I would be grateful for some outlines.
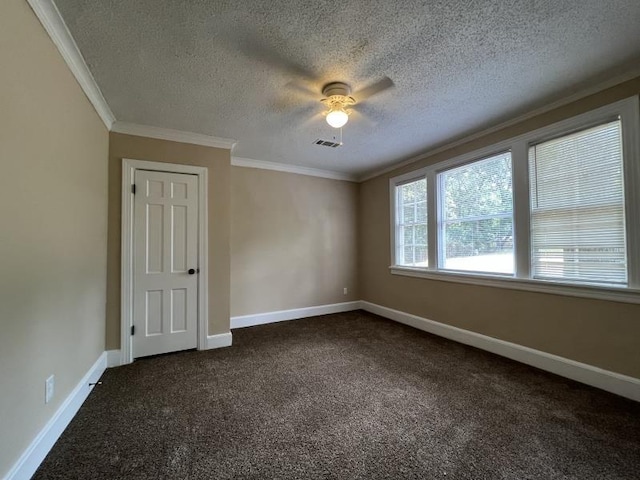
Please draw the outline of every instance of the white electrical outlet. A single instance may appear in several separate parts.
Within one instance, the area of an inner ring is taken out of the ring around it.
[[[343,292],[344,295],[347,295],[348,293],[348,288],[346,287],[344,287]]]
[[[52,375],[46,379],[45,384],[45,404],[50,402],[53,397],[54,393],[54,389],[55,381],[54,375]]]

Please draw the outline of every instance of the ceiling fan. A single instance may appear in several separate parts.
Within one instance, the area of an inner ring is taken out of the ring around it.
[[[350,86],[342,82],[332,82],[323,87],[322,94],[326,97],[320,100],[329,109],[324,113],[327,123],[334,128],[341,128],[348,122],[349,116],[353,109],[347,108],[356,104],[356,100],[350,96],[351,90]]]
[[[252,32],[238,27],[232,31],[227,29],[227,40],[230,40],[235,49],[247,57],[283,71],[294,77],[285,87],[301,94],[309,100],[309,109],[315,108],[310,105],[311,101],[317,102],[319,96],[316,87],[323,78],[306,66],[296,62],[284,55],[275,48],[269,45]],[[319,100],[327,107],[323,114],[328,125],[338,129],[346,125],[352,113],[357,113],[358,117],[367,119],[363,108],[370,98],[394,87],[394,83],[389,77],[385,76],[380,79],[353,93],[350,85],[342,81],[334,81],[324,84],[321,91],[322,98]],[[293,107],[290,96],[284,108]],[[296,106],[301,107],[303,102],[296,102]]]
[[[342,128],[348,121],[353,109],[349,108],[361,103],[375,95],[393,87],[394,83],[389,77],[384,78],[365,88],[360,90],[351,97],[351,87],[347,84],[343,82],[332,82],[325,85],[322,90],[324,97],[320,101],[328,108],[323,114],[328,124],[334,128]]]

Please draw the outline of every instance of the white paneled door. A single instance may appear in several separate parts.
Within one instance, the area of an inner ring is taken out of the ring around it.
[[[197,347],[198,299],[198,177],[194,175],[140,170],[136,170],[135,181],[133,232],[134,237],[133,282],[133,354],[134,358],[193,348]]]

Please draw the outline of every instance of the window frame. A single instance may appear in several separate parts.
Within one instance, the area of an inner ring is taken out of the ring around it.
[[[617,287],[625,289],[631,287],[631,281],[629,277],[629,259],[634,255],[629,250],[628,243],[630,235],[628,229],[629,219],[626,214],[629,205],[627,203],[627,190],[625,164],[625,155],[623,142],[624,140],[623,124],[621,115],[617,115],[608,119],[604,118],[598,122],[581,128],[574,132],[568,132],[561,135],[540,141],[533,142],[529,142],[528,146],[528,150],[536,146],[552,140],[559,139],[575,133],[583,132],[589,129],[605,125],[612,121],[616,121],[620,122],[620,128],[622,156],[623,182],[622,181],[623,208],[625,213],[624,217],[625,237],[625,245],[627,265],[627,285],[621,284]],[[549,277],[534,277],[534,273],[532,270],[531,278],[537,280],[542,280],[557,281],[574,285],[586,284],[587,285],[606,286],[606,284],[600,284],[586,280],[570,279],[556,279]],[[534,215],[534,210],[530,207],[530,222]],[[609,286],[616,287],[616,283],[610,283]],[[533,270],[533,258],[530,265]],[[591,206],[585,208],[593,208],[593,204]],[[597,208],[603,208],[599,204]],[[530,191],[529,200],[532,196]]]
[[[426,200],[427,206],[427,239],[428,265],[432,265],[429,256],[430,246],[429,248],[430,240],[429,205],[431,200],[429,195],[430,191],[429,184],[425,169],[420,169],[407,174],[394,177],[394,185],[389,189],[390,193],[391,217],[391,258],[396,265],[403,268],[425,268],[423,267],[413,267],[396,263],[397,249],[399,242],[399,226],[397,210],[399,206],[398,203],[398,187],[420,180],[425,179],[427,183],[427,196]]]
[[[401,223],[399,220],[399,209],[405,207],[404,203],[400,204],[398,203],[400,195],[400,188],[404,186],[424,179],[426,184],[426,176],[421,176],[417,178],[412,178],[403,181],[396,184],[394,190],[396,206],[397,209],[394,214],[395,216],[395,226],[394,247],[395,249],[393,253],[395,259],[397,260],[401,244],[403,249],[406,245],[401,238],[404,233],[400,234],[400,226],[407,226],[407,222]],[[427,186],[427,194],[425,198],[425,203],[428,211],[428,188]],[[428,234],[428,220],[427,222],[427,252],[428,250],[429,239]],[[406,263],[398,265],[410,267],[415,265],[408,265]],[[411,226],[415,228],[417,224],[415,221]],[[418,245],[414,243],[411,245],[415,248]],[[415,259],[415,249],[414,251],[414,261]],[[418,202],[415,202],[417,208]],[[428,218],[428,212],[427,210],[427,220]],[[427,265],[429,263],[427,257]],[[414,234],[414,241],[415,239],[415,232]],[[402,215],[404,217],[404,211]]]
[[[394,274],[452,282],[609,300],[640,304],[640,224],[637,220],[640,216],[640,116],[639,97],[636,95],[578,115],[435,164],[426,166],[389,179],[391,243],[390,273]],[[628,282],[627,286],[602,285],[559,280],[533,279],[531,269],[530,205],[528,151],[530,146],[595,126],[618,118],[622,120],[622,137]],[[513,202],[514,275],[448,270],[439,267],[442,242],[439,226],[441,222],[440,188],[438,175],[448,170],[488,158],[511,151]],[[395,264],[396,246],[396,186],[426,177],[427,192],[428,267],[413,267]]]
[[[516,263],[515,258],[515,242],[514,245],[514,273],[505,273],[482,271],[473,271],[444,268],[446,244],[445,235],[445,230],[439,228],[449,222],[444,218],[445,214],[444,195],[442,195],[444,188],[444,174],[457,168],[488,160],[494,157],[506,154],[510,155],[512,179],[512,211],[511,215],[513,236],[515,237],[514,213],[515,205],[515,201],[513,198],[513,156],[510,149],[486,156],[470,161],[438,170],[435,174],[435,180],[437,187],[436,197],[437,199],[437,231],[436,233],[438,241],[437,247],[443,246],[437,249],[436,254],[438,263],[436,269],[443,272],[456,272],[484,275],[484,274],[510,278],[515,276]],[[507,214],[498,215],[484,216],[485,220],[486,219],[500,217],[498,216],[506,217]],[[483,218],[483,216],[478,216],[477,219]],[[465,219],[461,221],[469,221],[469,219]]]

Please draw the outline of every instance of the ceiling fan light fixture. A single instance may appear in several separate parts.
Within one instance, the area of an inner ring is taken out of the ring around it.
[[[325,113],[327,123],[334,128],[341,128],[347,123],[351,110],[346,108],[355,104],[356,102],[354,98],[350,96],[351,89],[347,84],[340,82],[334,82],[324,86],[323,93],[326,98],[321,100],[328,109]]]
[[[344,126],[348,121],[348,113],[342,108],[336,108],[338,109],[333,109],[328,112],[326,116],[326,120],[329,125],[334,128],[340,128]]]

